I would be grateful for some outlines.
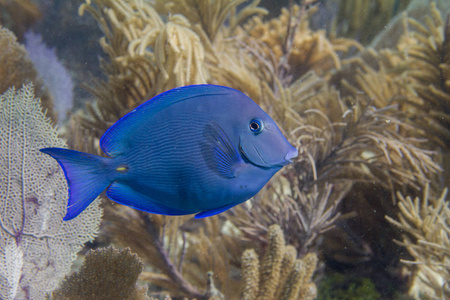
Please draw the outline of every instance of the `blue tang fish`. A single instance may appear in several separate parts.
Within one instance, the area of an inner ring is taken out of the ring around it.
[[[107,158],[62,148],[45,148],[40,150],[56,159],[64,171],[69,186],[69,199],[65,220],[76,218],[105,188],[107,197],[118,203],[151,213],[166,215],[180,215],[195,214],[197,219],[220,213],[251,198],[263,187],[274,174],[298,155],[298,151],[285,138],[274,121],[252,100],[241,92],[228,87],[204,84],[188,86],[172,89],[154,97],[127,114],[110,127],[101,138],[99,143]]]

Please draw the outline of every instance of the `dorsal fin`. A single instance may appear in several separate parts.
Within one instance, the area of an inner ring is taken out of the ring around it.
[[[175,88],[160,94],[145,102],[121,118],[106,131],[100,140],[100,145],[103,151],[108,155],[114,157],[124,152],[128,146],[126,142],[131,133],[142,126],[144,122],[151,122],[152,115],[165,108],[180,102],[207,96],[222,95],[237,91],[228,87],[213,85],[203,84],[201,85],[193,85]]]

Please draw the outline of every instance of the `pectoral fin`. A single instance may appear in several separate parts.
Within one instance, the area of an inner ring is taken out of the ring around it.
[[[222,128],[217,123],[212,121],[205,126],[204,133],[205,140],[202,146],[203,155],[208,166],[219,175],[226,178],[232,178],[236,177],[245,165],[245,164],[238,151]]]

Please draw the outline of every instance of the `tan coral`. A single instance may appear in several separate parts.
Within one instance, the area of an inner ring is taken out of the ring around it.
[[[402,260],[402,262],[417,270],[414,273],[414,280],[409,292],[413,297],[419,297],[423,294],[431,298],[450,298],[450,226],[449,222],[450,218],[450,209],[448,200],[446,200],[447,193],[447,189],[443,190],[440,196],[436,196],[430,195],[430,185],[425,185],[422,200],[418,197],[414,198],[398,193],[400,213],[397,220],[386,216],[387,220],[399,228],[404,232],[403,239],[399,244],[405,247],[413,257],[415,261]]]
[[[399,50],[405,53],[407,63],[409,67],[408,75],[410,76],[413,89],[416,91],[417,95],[422,102],[419,108],[425,112],[426,120],[418,120],[420,125],[435,136],[439,136],[446,145],[450,145],[450,125],[448,121],[450,117],[450,111],[448,108],[450,105],[450,79],[448,70],[450,69],[450,24],[448,20],[445,23],[433,2],[430,10],[431,16],[427,17],[425,26],[412,19],[408,20],[412,29],[404,35],[398,46]]]
[[[70,300],[83,299],[87,300],[102,299],[117,299],[142,300],[148,300],[147,291],[147,286],[140,286],[136,284],[139,275],[142,271],[144,266],[142,262],[136,254],[132,254],[129,248],[118,250],[110,247],[90,251],[86,254],[84,263],[79,271],[67,277],[62,283],[60,288],[52,293],[52,299],[61,299]]]
[[[450,104],[450,90],[449,81],[450,57],[448,49],[450,48],[450,23],[442,20],[441,14],[434,3],[430,5],[430,15],[425,17],[425,25],[411,18],[403,18],[404,32],[397,44],[397,49],[392,50],[368,51],[353,69],[354,75],[346,76],[346,81],[350,81],[350,85],[346,84],[346,87],[355,86],[357,90],[361,90],[377,102],[374,103],[380,107],[390,102],[398,104],[418,129],[422,129],[422,135],[430,140],[434,145],[447,147],[450,142],[450,125],[448,121],[450,114],[448,108]],[[356,74],[356,80],[351,79]]]
[[[182,216],[178,217],[155,215],[137,211],[126,206],[114,207],[108,205],[105,210],[105,218],[112,221],[107,223],[104,229],[113,242],[120,245],[129,247],[140,256],[145,263],[153,268],[141,273],[140,280],[159,286],[162,290],[160,294],[169,294],[173,297],[180,296],[201,299],[206,299],[213,294],[219,297],[219,291],[213,287],[213,283],[218,286],[227,298],[235,298],[239,290],[237,280],[229,276],[231,269],[235,268],[232,258],[240,255],[240,246],[237,241],[227,234],[223,233],[223,224],[217,216],[205,219],[200,224],[192,220],[192,216]],[[214,276],[208,274],[212,271]]]
[[[257,299],[259,289],[259,259],[257,254],[254,249],[247,249],[242,255],[242,279],[244,287],[242,294],[242,300],[253,300]],[[255,278],[258,278],[256,281]]]
[[[255,251],[252,249],[245,250],[242,256],[243,266],[242,274],[244,286],[243,289],[242,299],[248,300],[273,299],[314,299],[317,293],[314,282],[311,282],[312,276],[317,264],[317,257],[315,253],[309,253],[301,259],[295,259],[296,253],[291,246],[285,246],[284,236],[282,231],[278,225],[273,225],[269,228],[268,237],[268,246],[261,262],[261,265],[258,270],[259,261]],[[261,275],[255,274],[257,272]]]
[[[279,226],[273,226],[269,228],[268,235],[268,247],[263,258],[261,262],[260,271],[260,285],[258,299],[272,299],[275,295],[276,289],[279,284],[280,274],[282,264],[285,250],[284,251],[285,244],[283,232]]]
[[[183,14],[193,24],[199,24],[208,37],[209,40],[214,41],[220,30],[226,30],[230,32],[249,16],[256,14],[263,15],[267,13],[267,10],[261,7],[258,7],[260,0],[254,0],[250,3],[240,8],[238,13],[236,8],[244,2],[244,0],[205,1],[201,0],[157,0],[155,6],[160,14]],[[228,20],[230,26],[224,26],[224,24]]]
[[[189,28],[190,25],[186,18],[180,15],[176,15],[169,18],[169,22],[163,27],[154,44],[155,53],[156,63],[160,71],[157,81],[159,88],[155,91],[159,93],[172,88],[185,85],[206,83],[209,76],[204,66],[205,52],[203,47],[197,34]]]
[[[290,74],[297,78],[301,77],[309,71],[313,70],[322,76],[332,69],[339,69],[341,66],[336,50],[347,51],[350,47],[355,46],[360,49],[362,48],[357,42],[343,39],[337,39],[333,41],[327,38],[325,31],[312,31],[309,27],[309,16],[314,13],[314,9],[308,11],[302,6],[294,5],[290,12],[287,8],[283,8],[280,16],[264,23],[260,17],[253,17],[249,23],[245,27],[251,38],[262,44],[263,50],[266,56],[273,60],[277,61],[281,64],[285,64],[288,69]]]

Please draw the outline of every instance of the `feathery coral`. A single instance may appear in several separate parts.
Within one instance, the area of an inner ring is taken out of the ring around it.
[[[210,41],[214,42],[217,35],[222,29],[231,32],[248,17],[252,15],[258,14],[262,15],[267,13],[267,10],[261,7],[257,7],[261,0],[254,0],[250,3],[240,8],[237,14],[237,7],[246,1],[244,0],[212,1],[190,0],[175,0],[169,1],[161,0],[157,0],[155,6],[159,13],[164,14],[170,13],[173,14],[182,14],[189,18],[190,22],[194,24],[199,24],[207,36]],[[224,26],[225,21],[228,21],[228,26]]]
[[[149,98],[168,89],[184,85],[205,83],[208,77],[206,70],[203,65],[205,52],[199,36],[192,30],[192,26],[186,18],[180,15],[171,15],[165,23],[148,2],[129,1],[117,2],[118,1],[97,0],[81,5],[79,11],[81,16],[85,11],[90,12],[100,24],[105,36],[100,42],[103,49],[109,56],[109,64],[103,62],[103,67],[109,77],[107,82],[96,82],[102,89],[91,89],[98,98],[98,108],[89,108],[92,118],[84,120],[87,127],[93,127],[99,130],[98,135],[105,130],[115,121],[128,111]],[[123,82],[128,82],[124,87]]]
[[[439,197],[434,197],[430,195],[430,188],[427,184],[424,189],[422,200],[419,197],[413,198],[409,196],[405,197],[400,193],[397,193],[400,212],[398,216],[398,220],[388,217],[386,219],[406,233],[403,236],[403,241],[398,243],[405,247],[413,257],[414,261],[403,260],[404,263],[417,268],[414,274],[414,281],[410,290],[410,294],[415,297],[421,297],[423,294],[431,298],[450,298],[450,204],[446,199],[448,189],[444,189]]]

